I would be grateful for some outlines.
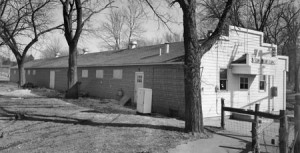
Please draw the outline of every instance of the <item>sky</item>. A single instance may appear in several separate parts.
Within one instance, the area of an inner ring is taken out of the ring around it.
[[[142,37],[149,40],[162,37],[166,32],[170,32],[167,27],[163,24],[158,22],[158,19],[148,5],[144,8],[147,9],[148,17],[145,21],[143,25],[145,32]],[[166,2],[162,1],[155,1],[154,8],[158,7],[159,12],[169,13],[176,22],[174,23],[169,22],[168,25],[172,30],[172,32],[177,33],[182,33],[183,30],[181,9],[176,5],[170,8]],[[28,55],[32,54],[36,59],[40,58],[40,50],[43,50],[43,46],[47,43],[52,39],[59,39],[62,45],[64,50],[67,50],[68,48],[67,44],[62,31],[57,31],[49,33],[44,37],[42,39],[37,46],[36,49],[33,49],[28,52]],[[88,49],[89,52],[94,52],[105,51],[108,50],[100,46],[105,42],[99,38],[91,36],[85,36],[83,35],[80,39],[78,46],[78,48],[83,48]],[[89,24],[95,27],[100,26],[105,19],[107,14],[108,10],[98,14],[94,16]],[[58,7],[54,12],[52,12],[55,17],[55,19],[58,23],[62,23],[63,21],[61,8]],[[114,6],[120,6],[126,2],[126,0],[120,0],[115,2]]]

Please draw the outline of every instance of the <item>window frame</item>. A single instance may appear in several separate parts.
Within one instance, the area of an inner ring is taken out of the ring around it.
[[[82,69],[81,74],[82,74],[81,77],[84,78],[88,78],[88,69]],[[85,74],[85,72],[86,72],[86,73]]]
[[[104,77],[104,70],[102,69],[97,69],[96,72],[95,77],[98,79],[103,79]],[[101,72],[101,73],[100,74],[100,72]],[[101,74],[102,74],[102,75],[101,76]]]
[[[261,91],[265,92],[266,91],[267,79],[266,75],[259,75],[259,82],[258,80],[259,91]],[[264,89],[261,89],[261,85],[260,87],[261,83],[262,81],[264,84]],[[264,79],[261,79],[262,78]]]
[[[220,91],[227,91],[228,89],[228,69],[226,68],[220,68],[219,71],[219,87]],[[221,71],[226,71],[226,78],[221,77]],[[221,86],[221,81],[225,81],[225,88],[224,90]]]
[[[122,79],[123,77],[123,70],[121,69],[113,69],[113,79]]]
[[[249,90],[249,77],[241,76],[239,80],[239,89],[242,90]],[[242,79],[246,79],[248,81],[246,82],[242,81]],[[245,87],[242,87],[243,84]],[[247,84],[247,89],[246,87]]]

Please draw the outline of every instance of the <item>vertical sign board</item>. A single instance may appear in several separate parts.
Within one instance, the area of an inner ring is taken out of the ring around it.
[[[50,79],[49,88],[54,89],[55,85],[55,71],[50,71]]]
[[[137,102],[137,98],[138,90],[139,88],[143,88],[144,86],[144,72],[135,72],[135,79],[134,94],[134,101],[135,105]]]

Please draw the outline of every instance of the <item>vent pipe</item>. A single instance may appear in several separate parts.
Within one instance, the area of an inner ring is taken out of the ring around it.
[[[165,43],[165,53],[168,54],[169,52],[169,43]]]

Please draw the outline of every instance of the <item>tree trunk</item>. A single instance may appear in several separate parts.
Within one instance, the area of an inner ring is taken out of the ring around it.
[[[200,134],[204,132],[201,96],[200,71],[201,54],[198,52],[199,46],[197,36],[195,15],[196,4],[190,4],[191,8],[185,10],[183,16],[184,22],[184,36],[185,58],[184,62],[185,64],[184,72],[185,80],[184,78],[185,84],[185,108],[185,128],[186,132],[192,132],[192,134]],[[193,8],[192,5],[195,5]]]
[[[294,90],[297,94],[298,93],[300,92],[299,87],[299,68],[300,66],[298,62],[297,63],[295,71],[295,85]]]
[[[71,44],[73,45],[69,45],[69,56],[68,63],[69,61],[68,65],[69,63],[68,72],[68,89],[69,89],[76,83],[78,79],[77,78],[77,44]]]
[[[19,84],[18,82],[19,87],[23,86],[24,85],[26,81],[25,74],[24,64],[23,61],[18,61],[17,64],[18,64],[19,76]]]

